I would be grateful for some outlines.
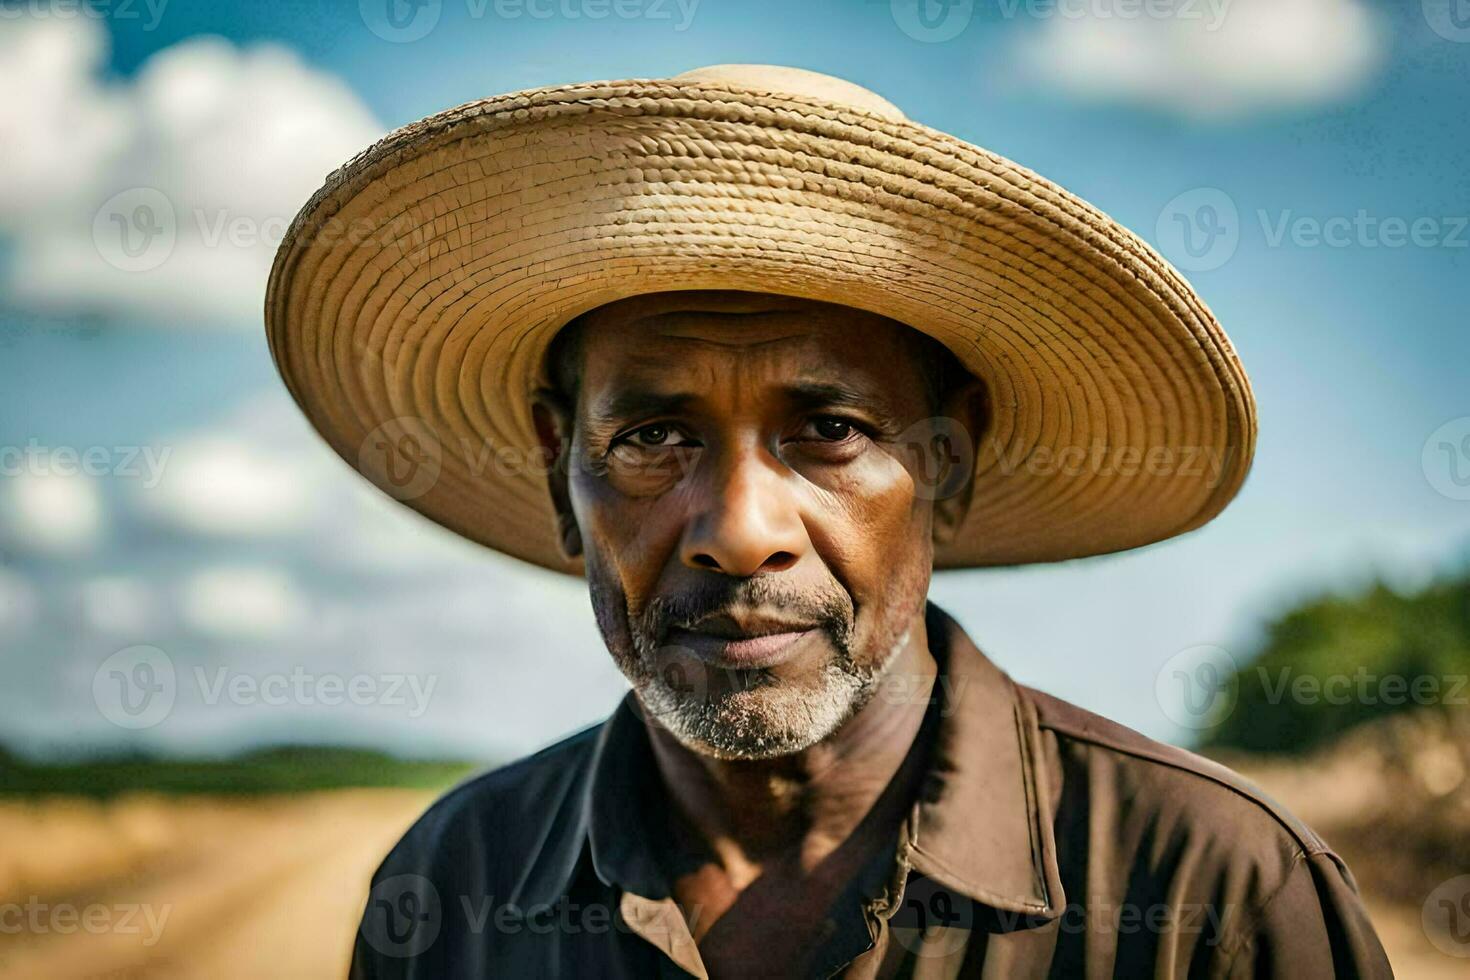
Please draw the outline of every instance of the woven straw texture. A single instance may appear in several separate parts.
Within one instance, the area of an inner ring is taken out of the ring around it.
[[[672,79],[589,83],[509,94],[456,107],[393,132],[335,172],[297,216],[277,254],[264,310],[271,351],[290,393],[332,448],[384,491],[467,538],[538,565],[578,574],[581,565],[562,560],[531,419],[529,393],[544,380],[544,352],[555,331],[583,311],[635,294],[682,289],[751,290],[841,303],[891,317],[942,340],[988,387],[990,419],[977,454],[975,496],[964,530],[936,550],[937,567],[1023,564],[1117,551],[1167,538],[1206,523],[1235,495],[1248,470],[1255,439],[1255,411],[1247,379],[1228,340],[1203,302],[1164,259],[1107,215],[1005,158],[906,119],[885,101],[846,82],[788,69],[741,66],[709,69]]]

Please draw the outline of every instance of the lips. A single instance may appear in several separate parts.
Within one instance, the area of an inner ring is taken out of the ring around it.
[[[818,630],[817,624],[766,617],[738,617],[722,614],[704,619],[690,627],[673,629],[667,634],[666,644],[686,649],[702,660],[716,666],[743,669],[772,667],[789,659],[794,655],[800,642]]]

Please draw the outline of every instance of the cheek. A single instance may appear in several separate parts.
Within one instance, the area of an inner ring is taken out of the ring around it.
[[[824,558],[860,602],[885,595],[894,570],[926,562],[930,554],[929,529],[931,504],[916,496],[913,475],[894,457],[876,448],[853,463],[811,481],[818,498],[810,512],[812,536]]]
[[[585,556],[585,570],[588,592],[597,625],[608,649],[620,663],[632,660],[634,646],[628,616],[626,597],[617,573],[603,564],[599,551],[588,550]]]
[[[916,492],[915,476],[898,460],[885,454],[886,463],[874,469],[884,478],[865,481],[866,491],[849,498],[859,532],[855,536],[857,553],[850,581],[859,605],[857,657],[874,665],[890,654],[924,606],[932,570],[932,503]]]
[[[621,491],[612,478],[594,474],[580,474],[570,484],[572,507],[578,523],[589,570],[596,563],[601,577],[615,581],[631,612],[636,615],[654,590],[662,571],[678,541],[678,528],[662,516],[669,511],[658,496],[629,495]]]

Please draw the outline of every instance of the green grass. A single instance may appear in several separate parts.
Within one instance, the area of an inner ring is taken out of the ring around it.
[[[199,793],[239,795],[294,792],[353,787],[397,787],[431,789],[443,788],[486,766],[470,762],[406,760],[375,751],[334,747],[284,746],[221,759],[191,760],[165,759],[134,755],[55,764],[27,763],[0,750],[0,795],[70,794],[98,797],[141,791],[175,794]]]

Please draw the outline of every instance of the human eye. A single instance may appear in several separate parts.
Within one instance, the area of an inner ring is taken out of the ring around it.
[[[615,438],[614,445],[623,445],[648,449],[673,448],[697,445],[697,443],[678,427],[666,422],[653,422],[627,431]]]
[[[867,436],[863,426],[856,420],[834,415],[814,415],[805,420],[798,436],[799,440],[838,444],[850,442]]]

